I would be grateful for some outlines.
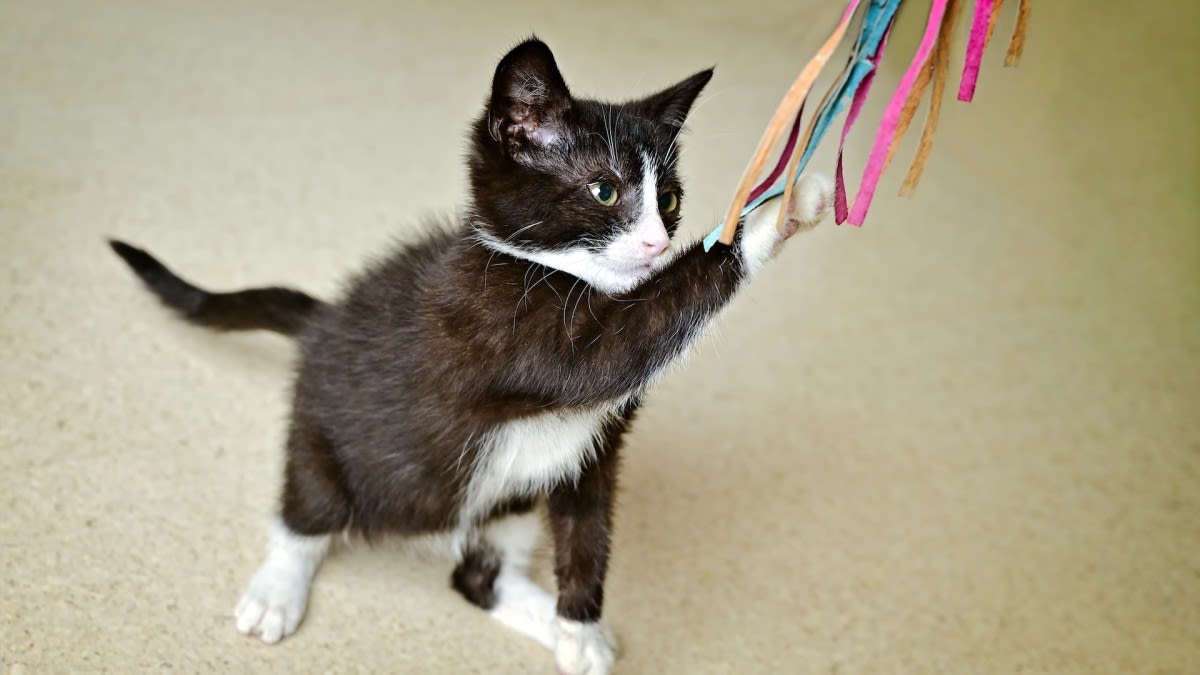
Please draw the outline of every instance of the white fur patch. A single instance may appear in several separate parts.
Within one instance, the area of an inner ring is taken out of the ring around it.
[[[509,628],[536,641],[549,650],[554,650],[556,643],[555,621],[556,617],[556,602],[553,596],[530,580],[522,574],[512,573],[505,569],[495,580],[496,605],[488,612],[492,618]]]
[[[534,511],[525,514],[511,515],[490,521],[485,527],[485,539],[501,552],[502,569],[495,581],[496,604],[489,612],[490,616],[500,623],[536,641],[552,651],[555,643],[556,600],[553,596],[530,580],[525,574],[542,529],[541,515]]]
[[[529,568],[532,553],[540,538],[542,530],[541,516],[535,510],[527,513],[506,516],[489,521],[485,527],[485,538],[502,553],[503,565],[506,569],[523,572]]]
[[[560,672],[569,675],[607,675],[611,670],[615,659],[616,643],[612,634],[603,624],[596,622],[580,622],[559,618],[556,623],[557,631],[555,649],[556,665]]]
[[[614,239],[604,252],[605,258],[618,264],[631,267],[646,266],[651,270],[658,270],[664,261],[664,254],[670,246],[670,239],[658,208],[657,176],[651,159],[643,154],[643,180],[641,188],[641,209],[637,221],[631,229]]]
[[[782,198],[778,197],[763,204],[748,215],[744,221],[741,244],[741,252],[744,270],[747,277],[753,277],[774,254],[777,246],[781,240],[780,234],[776,229],[775,225],[782,203]]]
[[[647,235],[664,238],[667,234],[658,207],[658,177],[653,163],[649,156],[643,154],[642,212],[635,230],[639,230]]]
[[[487,232],[476,232],[476,238],[489,249],[565,272],[582,280],[604,293],[616,295],[632,290],[649,278],[653,272],[653,268],[622,267],[612,263],[602,256],[582,248],[553,251],[527,251],[500,240]]]
[[[803,226],[814,226],[827,216],[833,205],[834,197],[834,183],[827,175],[817,173],[802,175],[793,191],[793,206],[791,216]]]
[[[531,496],[564,482],[572,482],[578,479],[586,462],[594,456],[598,436],[605,422],[615,414],[617,405],[589,409],[554,411],[505,423],[489,432],[479,456],[479,463],[468,486],[463,511],[463,522],[466,526],[475,518],[484,515],[499,502],[519,496]]]
[[[778,197],[764,203],[746,217],[742,238],[742,259],[747,278],[754,276],[777,251],[784,238],[776,226],[783,199]],[[815,225],[827,215],[833,203],[833,183],[828,177],[818,174],[801,176],[794,189],[787,219],[798,229],[808,229]]]
[[[304,616],[312,580],[329,547],[331,535],[323,535],[310,537],[294,534],[278,520],[272,527],[267,557],[255,573],[234,612],[238,631],[247,635],[255,635],[268,644],[274,644],[296,630]]]

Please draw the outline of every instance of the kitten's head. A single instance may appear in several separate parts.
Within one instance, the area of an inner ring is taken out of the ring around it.
[[[487,246],[573,274],[606,293],[618,293],[633,289],[665,264],[670,241],[678,225],[683,193],[676,169],[678,135],[697,96],[711,78],[713,70],[705,70],[647,98],[618,104],[572,98],[547,45],[533,38],[515,47],[498,63],[485,113],[476,124],[470,165],[477,233]]]

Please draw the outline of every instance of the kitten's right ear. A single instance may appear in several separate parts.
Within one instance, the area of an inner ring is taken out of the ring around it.
[[[493,140],[500,142],[511,157],[519,161],[528,157],[529,153],[552,146],[561,141],[564,131],[563,117],[571,105],[570,93],[558,69],[553,55],[548,46],[536,38],[532,38],[515,47],[501,60],[495,72],[488,114],[489,131]]]
[[[713,77],[714,69],[710,68],[699,72],[668,88],[643,100],[639,104],[647,116],[668,126],[679,128],[683,127],[693,105],[700,93]]]

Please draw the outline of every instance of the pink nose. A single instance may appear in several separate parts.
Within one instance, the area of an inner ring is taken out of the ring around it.
[[[670,240],[665,237],[642,240],[642,251],[647,257],[656,258],[666,251],[670,244]]]

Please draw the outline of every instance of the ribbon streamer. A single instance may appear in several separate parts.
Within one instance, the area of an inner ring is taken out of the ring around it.
[[[872,69],[867,73],[853,99],[840,138],[835,170],[835,222],[840,224],[846,221],[848,213],[847,197],[845,187],[843,167],[843,156],[845,142],[861,111],[874,79],[875,69],[881,61],[887,42],[885,32],[884,39],[879,42],[876,52],[871,58]]]
[[[932,148],[932,142],[940,116],[949,69],[949,61],[955,29],[965,0],[949,0],[942,30],[932,56],[931,74],[933,87],[925,125],[921,136],[916,154],[906,174],[900,190],[900,196],[911,196],[915,191]]]
[[[1004,63],[1005,67],[1015,67],[1018,63],[1023,51],[1028,22],[1031,9],[1032,0],[1021,0],[1018,10],[1018,15],[1016,24],[1006,56]]]
[[[767,201],[782,195],[787,204],[797,181],[834,119],[849,107],[840,136],[835,171],[835,210],[837,222],[862,226],[882,173],[887,169],[930,84],[932,88],[929,109],[917,151],[899,193],[906,197],[914,192],[932,148],[944,97],[954,34],[966,0],[931,0],[925,31],[916,52],[885,109],[852,206],[846,198],[843,157],[845,143],[871,89],[898,10],[904,0],[869,0],[862,15],[857,38],[845,66],[832,86],[825,93],[801,136],[805,104],[812,86],[849,29],[862,0],[851,0],[830,36],[792,84],[771,119],[735,191],[723,223],[704,238],[705,251],[717,243],[731,244],[740,220]],[[1004,0],[976,0],[958,95],[959,101],[972,101],[983,57],[993,33]],[[1004,63],[1006,67],[1017,65],[1023,51],[1032,0],[1020,0],[1016,20]],[[786,140],[771,173],[756,184],[770,154],[786,133]],[[780,212],[780,223],[787,213],[785,208]]]
[[[771,120],[758,147],[735,192],[735,196],[729,208],[717,240],[726,245],[731,244],[754,181],[761,171],[771,150],[776,144],[788,119],[795,116],[820,72],[842,39],[858,7],[860,0],[852,0],[848,6],[834,31],[802,71],[786,94]],[[712,246],[706,239],[706,249]]]
[[[958,94],[958,101],[971,102],[973,98],[986,41],[991,15],[993,0],[977,0],[974,17]]]
[[[856,196],[847,219],[850,224],[861,226],[874,195],[880,177],[885,167],[887,148],[898,124],[900,111],[921,66],[929,56],[939,31],[947,0],[933,0],[931,11],[924,36],[921,41],[918,50],[885,111]]]

